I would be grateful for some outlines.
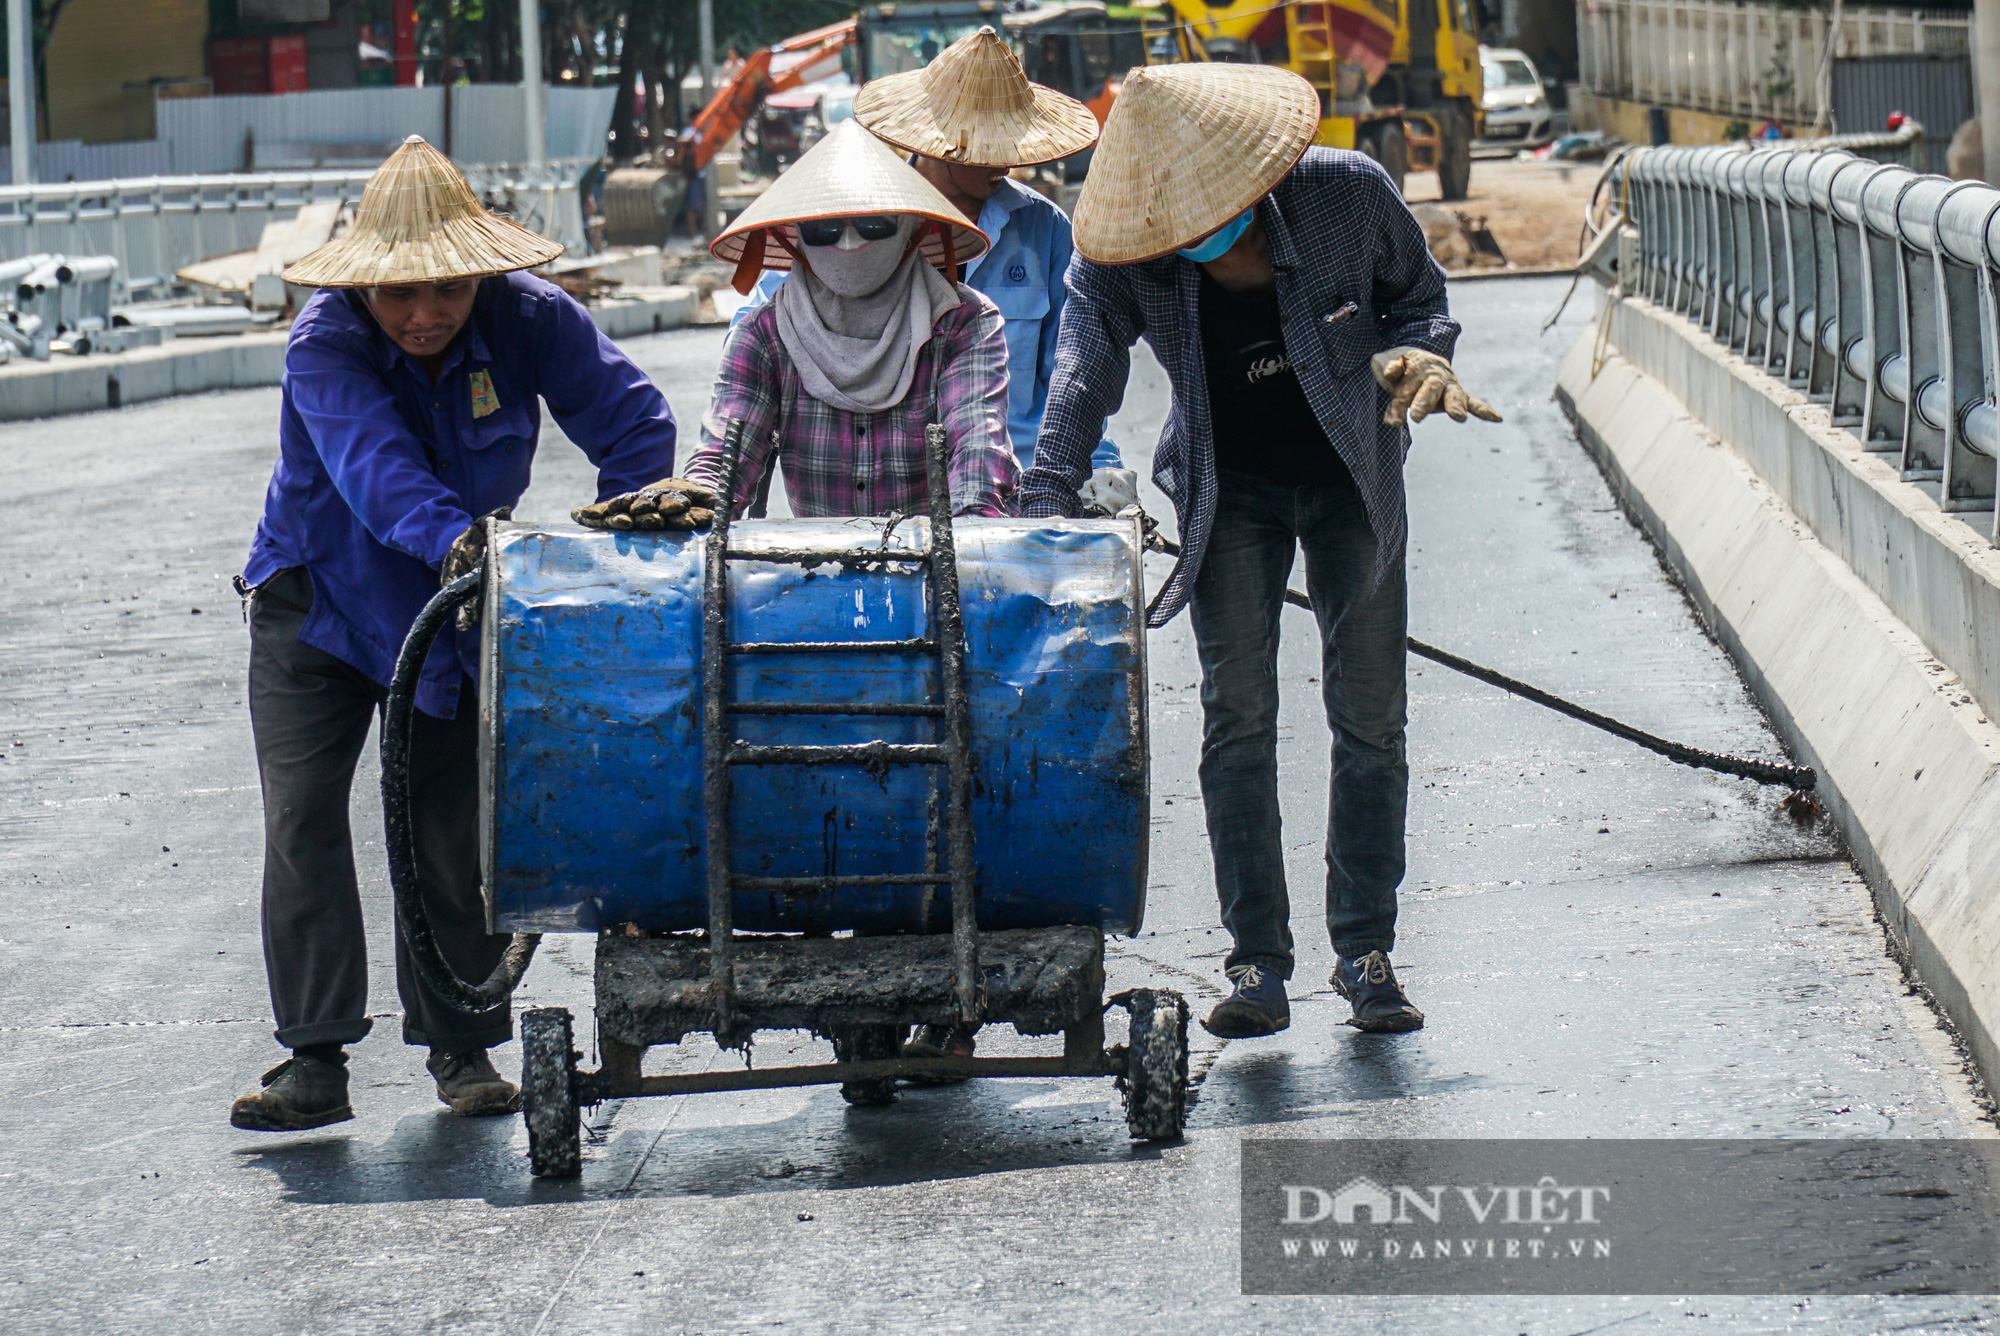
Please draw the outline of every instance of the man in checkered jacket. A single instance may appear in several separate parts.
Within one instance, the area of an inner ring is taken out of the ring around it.
[[[1044,424],[1021,495],[1025,515],[1076,515],[1100,424],[1121,405],[1132,343],[1144,336],[1171,380],[1172,406],[1155,454],[1154,478],[1175,504],[1184,551],[1148,611],[1154,627],[1188,607],[1203,671],[1201,779],[1223,923],[1235,941],[1224,967],[1234,989],[1204,1023],[1224,1038],[1272,1034],[1290,1024],[1285,984],[1295,968],[1276,787],[1277,655],[1281,607],[1296,550],[1302,548],[1322,651],[1322,694],[1334,745],[1326,857],[1326,920],[1337,959],[1332,981],[1363,1031],[1403,1033],[1424,1024],[1391,970],[1408,785],[1405,755],[1406,519],[1402,471],[1410,422],[1439,407],[1455,419],[1499,416],[1461,389],[1449,363],[1459,326],[1448,316],[1443,275],[1394,184],[1360,153],[1308,147],[1319,126],[1318,94],[1306,81],[1276,67],[1197,63],[1138,70],[1126,84],[1103,134],[1075,217],[1075,250]]]

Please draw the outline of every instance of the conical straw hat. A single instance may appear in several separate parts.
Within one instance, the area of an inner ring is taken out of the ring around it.
[[[544,264],[563,254],[564,246],[486,211],[454,164],[414,134],[379,167],[366,186],[354,221],[344,234],[284,269],[285,281],[304,286],[347,288],[446,280],[506,272]]]
[[[1305,79],[1279,67],[1230,63],[1188,63],[1136,69],[1125,83],[1106,124],[1073,216],[1073,244],[1087,259],[1104,264],[1134,263],[1170,254],[1211,233],[1266,195],[1298,162],[1318,131],[1320,106],[1317,90]]]
[[[872,80],[854,98],[854,118],[887,142],[920,155],[969,165],[1011,167],[1049,162],[1084,150],[1098,140],[1097,118],[1081,102],[1028,81],[1018,59],[990,25],[950,45],[924,68]]]
[[[926,258],[943,269],[985,253],[991,241],[895,151],[854,120],[840,122],[759,196],[709,247],[714,258],[739,264],[737,279],[740,292],[755,284],[757,268],[790,269],[793,261],[785,246],[799,247],[796,223],[814,219],[876,214],[912,214],[939,224],[953,239],[952,254],[947,254],[937,230],[925,229],[922,245]],[[766,233],[777,234],[778,244],[765,246]]]

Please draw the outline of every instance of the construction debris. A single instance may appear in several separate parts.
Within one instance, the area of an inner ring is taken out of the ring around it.
[[[1411,209],[1424,233],[1426,244],[1433,258],[1448,271],[1507,265],[1507,259],[1489,227],[1485,216],[1474,216],[1445,204],[1435,203],[1416,203]]]

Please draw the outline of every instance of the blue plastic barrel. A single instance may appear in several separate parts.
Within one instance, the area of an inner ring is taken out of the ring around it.
[[[482,667],[484,867],[492,926],[499,931],[586,931],[628,922],[656,931],[707,925],[701,738],[702,536],[508,526],[499,529],[490,554]],[[971,714],[979,923],[989,929],[1085,924],[1128,935],[1141,926],[1147,866],[1148,785],[1141,533],[1131,520],[966,520],[956,523]],[[734,869],[766,877],[914,873],[945,865],[943,842],[927,866],[926,805],[943,769],[743,766],[733,770]],[[927,594],[922,569],[746,562],[731,562],[731,638],[778,643],[915,638],[927,633]],[[734,656],[732,698],[757,702],[918,702],[936,699],[932,655],[825,652]],[[805,895],[738,892],[735,925],[751,931],[948,931],[949,886],[832,888]],[[731,733],[745,743],[931,742],[938,724],[926,717],[737,715]],[[731,548],[850,549],[882,543],[881,519],[745,521],[730,528]],[[928,525],[907,519],[890,531],[891,549],[922,550]]]

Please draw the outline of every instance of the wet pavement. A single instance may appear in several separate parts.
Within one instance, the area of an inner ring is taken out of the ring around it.
[[[1773,791],[1680,767],[1423,662],[1412,660],[1410,864],[1396,966],[1431,1024],[1410,1037],[1365,1037],[1345,1028],[1317,909],[1327,758],[1305,613],[1287,613],[1282,780],[1300,960],[1288,1033],[1224,1045],[1196,1031],[1199,1096],[1184,1144],[1134,1147],[1107,1081],[1012,1081],[906,1093],[892,1109],[850,1110],[831,1088],[619,1102],[594,1111],[580,1183],[532,1182],[518,1119],[458,1121],[435,1102],[418,1053],[399,1044],[372,760],[356,783],[355,817],[375,950],[376,1033],[353,1056],[355,1122],[291,1137],[232,1131],[226,1106],[282,1055],[271,1041],[255,909],[261,825],[242,693],[245,633],[231,589],[274,450],[278,393],[250,390],[0,429],[9,598],[0,607],[0,858],[10,892],[0,930],[0,1329],[179,1332],[1223,1331],[1329,1329],[1432,1333],[1971,1331],[2000,1325],[2000,1300],[1965,1298],[1255,1298],[1237,1288],[1237,1148],[1244,1137],[1985,1137],[1994,1134],[1950,1039],[1890,962],[1865,889],[1833,841],[1780,820]],[[1502,427],[1425,424],[1411,453],[1413,634],[1658,732],[1713,750],[1780,755],[1750,697],[1577,447],[1550,395],[1556,359],[1582,326],[1582,302],[1545,338],[1534,332],[1563,289],[1551,279],[1458,285],[1462,375],[1509,417]],[[1184,618],[1152,636],[1153,881],[1145,933],[1111,947],[1110,983],[1181,987],[1201,1014],[1219,993],[1222,955],[1195,779],[1198,676]],[[686,422],[701,410],[721,336],[704,328],[632,343]],[[589,1013],[590,938],[548,938],[520,999]],[[584,460],[551,432],[523,517],[555,519],[591,489]],[[1115,436],[1143,459],[1165,408],[1160,374],[1142,354]],[[654,1054],[652,1070],[692,1070],[736,1061],[694,1041]],[[768,1035],[761,1064],[826,1056],[807,1037]],[[1028,1051],[995,1034],[982,1051]]]

